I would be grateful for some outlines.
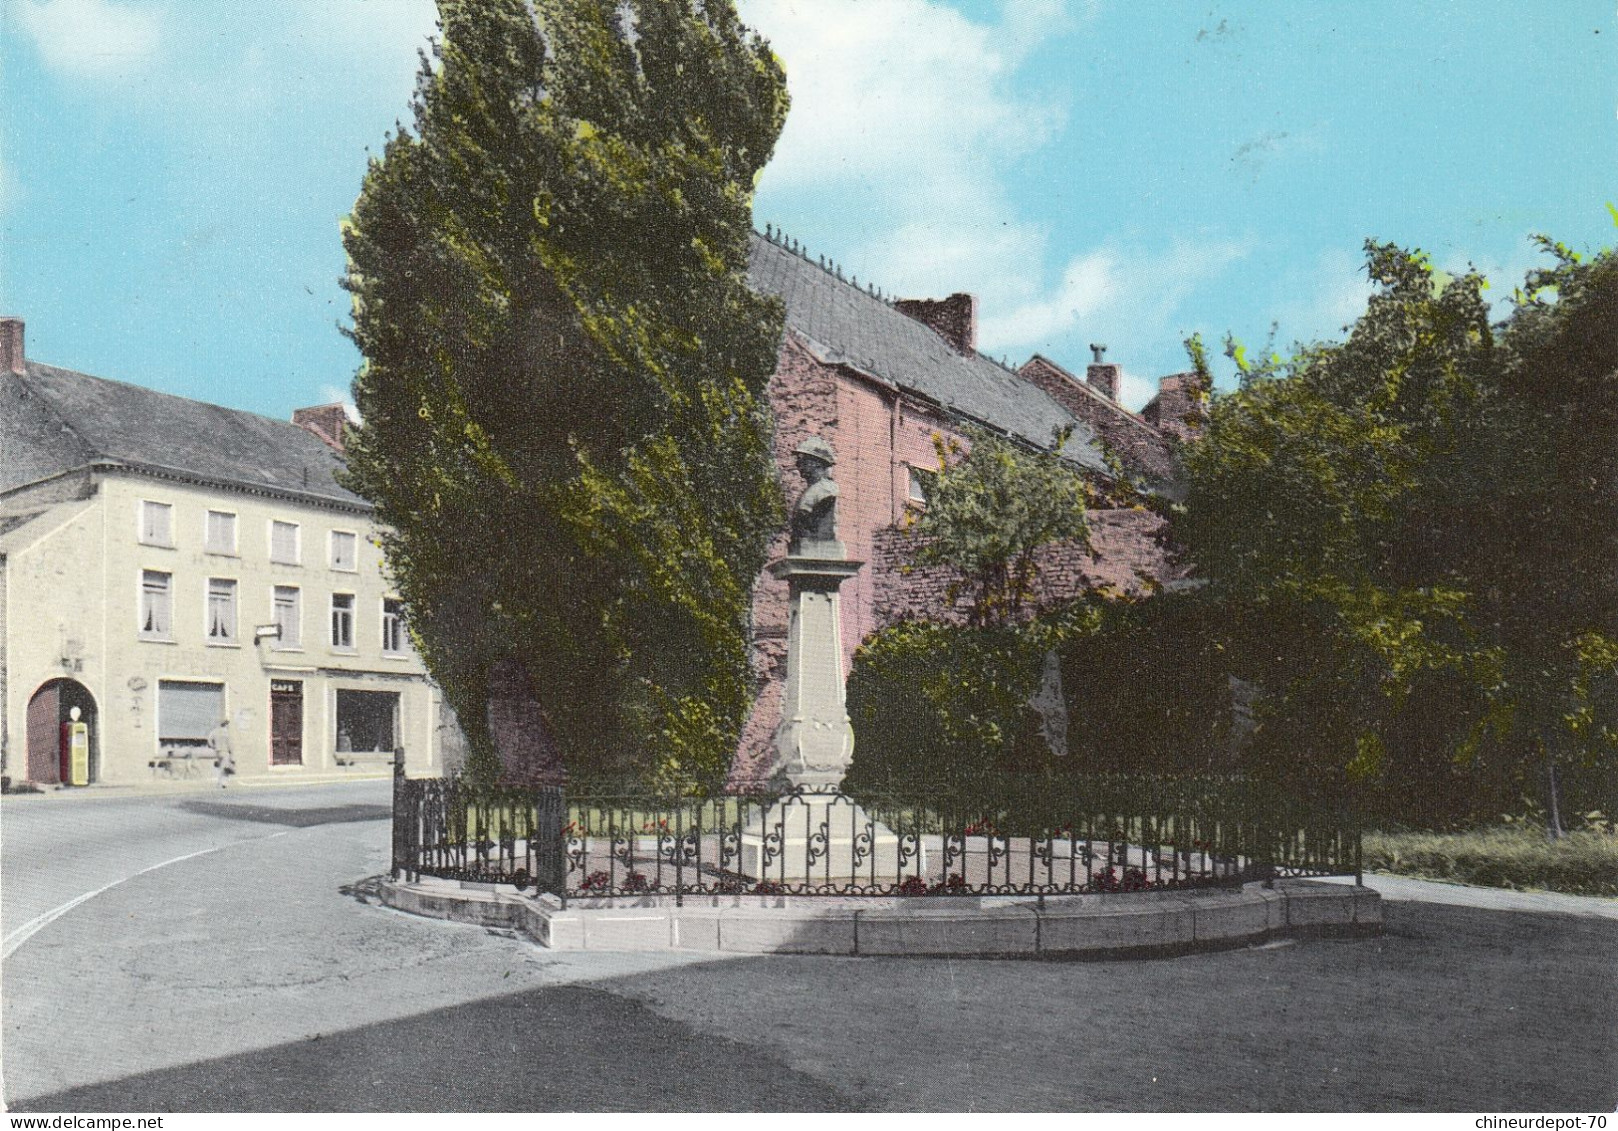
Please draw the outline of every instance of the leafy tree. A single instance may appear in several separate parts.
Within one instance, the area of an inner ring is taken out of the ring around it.
[[[934,437],[941,467],[929,490],[926,509],[913,524],[917,565],[947,567],[957,575],[946,592],[950,604],[967,595],[969,624],[979,626],[1017,623],[1028,608],[1038,573],[1037,550],[1051,543],[1070,540],[1089,545],[1085,509],[1093,494],[1088,482],[1055,454],[1067,440],[1066,432],[1055,435],[1050,452],[1031,453],[989,433],[972,432],[968,454],[957,441]]]
[[[1584,266],[1571,260],[1533,279],[1505,324],[1490,325],[1481,276],[1444,277],[1420,254],[1371,242],[1367,265],[1378,290],[1343,344],[1301,346],[1292,357],[1250,365],[1236,349],[1243,387],[1216,400],[1205,436],[1185,453],[1191,489],[1175,530],[1231,614],[1222,643],[1236,672],[1264,687],[1255,757],[1270,770],[1312,776],[1341,772],[1381,784],[1405,813],[1428,821],[1464,816],[1525,782],[1532,766],[1567,760],[1566,745],[1582,728],[1586,762],[1599,760],[1615,731],[1601,733],[1603,683],[1610,675],[1618,629],[1612,602],[1615,371],[1612,256]]]
[[[1491,427],[1490,469],[1502,487],[1473,528],[1476,534],[1457,543],[1479,580],[1480,618],[1506,658],[1498,698],[1506,716],[1508,740],[1525,745],[1545,762],[1546,814],[1553,836],[1560,828],[1559,770],[1579,775],[1612,766],[1612,751],[1618,748],[1618,256],[1609,251],[1587,261],[1556,242],[1540,239],[1541,247],[1555,258],[1553,267],[1530,273],[1505,332],[1497,410]]]
[[[904,781],[961,785],[1010,769],[1030,769],[1050,761],[1030,699],[1039,689],[1047,653],[1076,633],[1088,631],[1098,619],[1097,610],[1083,602],[1059,609],[1034,609],[1038,550],[1061,540],[1089,544],[1085,509],[1094,492],[1085,478],[1056,455],[1068,437],[1058,432],[1049,452],[1031,452],[991,433],[972,431],[969,452],[957,441],[934,437],[941,469],[928,487],[926,508],[911,524],[914,566],[943,568],[949,578],[945,599],[952,606],[965,597],[967,624],[905,622],[883,628],[859,647],[849,676],[848,697],[858,752],[848,780],[852,790]]]
[[[782,311],[746,286],[752,189],[783,124],[787,101],[781,69],[766,44],[739,23],[730,0],[439,0],[441,36],[419,74],[410,128],[400,127],[371,165],[344,233],[356,342],[365,358],[354,385],[364,422],[349,442],[350,484],[376,503],[390,561],[423,655],[490,768],[484,710],[491,668],[519,663],[571,774],[632,772],[669,785],[721,776],[752,694],[746,637],[750,587],[781,518],[764,389],[774,364]]]

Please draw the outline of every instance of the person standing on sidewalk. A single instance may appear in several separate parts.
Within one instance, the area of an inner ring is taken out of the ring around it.
[[[227,787],[228,778],[234,774],[235,770],[229,731],[229,721],[225,718],[209,734],[207,740],[208,745],[214,752],[216,763],[216,778],[219,786],[222,790]]]

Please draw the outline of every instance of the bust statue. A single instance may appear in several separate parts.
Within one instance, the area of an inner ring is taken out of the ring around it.
[[[838,486],[831,477],[831,469],[837,459],[830,444],[817,436],[806,440],[795,449],[797,467],[807,486],[793,507],[791,518],[789,555],[842,557],[842,549],[837,540],[836,510],[838,497]]]

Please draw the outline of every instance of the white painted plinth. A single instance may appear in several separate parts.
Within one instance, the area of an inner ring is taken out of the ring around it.
[[[851,799],[839,794],[815,795],[785,797],[754,815],[742,831],[739,871],[748,878],[786,883],[893,884],[908,876],[926,873],[925,849],[919,844],[907,845],[912,854],[900,865],[900,838]]]

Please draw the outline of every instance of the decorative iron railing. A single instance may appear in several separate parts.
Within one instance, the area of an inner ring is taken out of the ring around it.
[[[570,796],[558,787],[478,789],[455,779],[411,779],[395,777],[393,870],[396,877],[430,876],[539,889],[566,898],[636,895],[1044,895],[1179,889],[1276,877],[1360,874],[1361,838],[1357,816],[1347,804],[1300,799],[1243,779],[1123,777],[999,780],[969,786],[857,788],[848,793],[810,789],[670,799],[629,791]]]

